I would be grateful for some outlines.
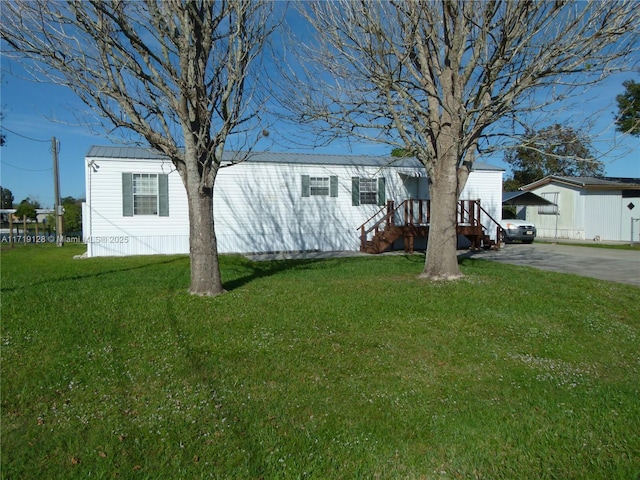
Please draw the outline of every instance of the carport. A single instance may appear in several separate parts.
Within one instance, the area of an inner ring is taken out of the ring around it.
[[[503,219],[505,214],[504,207],[507,206],[519,207],[536,206],[554,206],[553,212],[556,220],[556,232],[557,230],[557,204],[546,199],[529,191],[516,191],[514,192],[503,192],[503,199],[502,203],[503,207]],[[524,219],[520,214],[524,214],[524,208],[522,208],[517,216],[519,218]]]
[[[513,192],[503,192],[503,198],[502,202],[503,206],[537,206],[556,205],[556,204],[544,198],[529,191],[517,191]]]

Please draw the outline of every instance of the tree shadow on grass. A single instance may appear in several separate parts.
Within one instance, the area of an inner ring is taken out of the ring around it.
[[[223,266],[223,278],[228,277],[223,282],[225,289],[231,291],[248,284],[255,280],[273,276],[289,271],[295,270],[299,271],[306,270],[333,269],[342,262],[373,261],[391,256],[415,264],[424,264],[424,259],[423,255],[407,254],[400,252],[391,252],[380,255],[352,255],[339,252],[310,252],[308,257],[297,258],[289,259],[257,260],[240,256],[236,257],[239,261],[234,265],[238,270],[242,270],[235,278],[228,272],[234,268],[230,265]]]
[[[406,261],[417,264],[424,263],[424,255],[406,254],[399,252],[392,252],[382,255],[352,256],[338,252],[333,257],[331,253],[323,252],[309,252],[308,256],[303,256],[299,258],[264,260],[256,260],[240,255],[221,255],[221,270],[224,287],[228,292],[242,287],[255,280],[278,275],[287,271],[296,270],[316,270],[320,268],[334,268],[337,262],[345,262],[352,261],[357,258],[374,259],[390,255],[401,257]],[[7,286],[5,281],[0,289],[4,293],[11,293],[26,288],[38,287],[71,281],[79,281],[99,278],[114,274],[137,271],[152,267],[174,265],[184,262],[187,272],[189,268],[188,256],[172,256],[163,260],[151,257],[149,261],[134,266],[124,265],[91,272],[81,271],[55,277],[49,277]],[[458,256],[459,260],[467,254]],[[188,272],[184,273],[188,279]]]
[[[313,266],[328,260],[326,259],[289,259],[277,260],[257,261],[242,257],[237,257],[239,260],[231,266],[223,266],[222,277],[232,277],[228,280],[223,280],[224,287],[228,292],[242,287],[258,279],[274,276],[290,270],[310,269]],[[239,275],[234,276],[232,271],[234,268]]]
[[[184,261],[184,257],[172,257],[162,261],[155,261],[133,266],[123,266],[123,268],[113,268],[106,270],[102,270],[95,272],[85,272],[75,273],[58,277],[50,278],[45,278],[41,280],[25,283],[17,284],[13,286],[0,288],[0,292],[7,293],[14,292],[29,287],[35,287],[65,282],[72,281],[96,278],[109,275],[140,270],[150,267],[161,265],[167,265],[179,262]]]

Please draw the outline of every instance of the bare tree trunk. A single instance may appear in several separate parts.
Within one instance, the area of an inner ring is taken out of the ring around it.
[[[191,267],[190,293],[203,296],[215,296],[225,292],[222,284],[215,232],[213,205],[213,186],[217,172],[212,172],[211,185],[207,185],[202,181],[203,175],[199,168],[204,162],[201,157],[207,154],[200,155],[196,153],[197,148],[189,142],[191,138],[187,137],[187,146],[185,152],[187,166],[180,172],[187,192],[187,196],[189,215],[189,247]]]
[[[217,252],[217,242],[211,219],[213,215],[213,202],[211,196],[189,202],[190,230],[190,252],[191,272],[190,293],[205,296],[215,296],[225,292],[222,283]]]
[[[430,197],[438,201],[431,201],[430,222],[424,271],[418,277],[433,280],[452,280],[462,277],[457,260],[457,221],[458,189],[456,159],[442,159],[436,165],[433,171],[433,175],[430,179]]]
[[[188,195],[190,228],[189,248],[191,266],[190,270],[191,276],[190,293],[205,296],[215,296],[225,292],[222,283],[217,252],[217,242],[215,234],[213,218],[213,193],[204,195],[196,193]]]

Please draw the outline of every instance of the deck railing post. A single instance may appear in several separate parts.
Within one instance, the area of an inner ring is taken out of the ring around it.
[[[476,216],[477,203],[474,201],[470,201],[469,209],[470,215],[469,221],[470,225],[474,226],[478,225],[476,224],[477,214]]]
[[[413,225],[414,223],[414,200],[412,200],[410,201],[409,214],[409,225]]]

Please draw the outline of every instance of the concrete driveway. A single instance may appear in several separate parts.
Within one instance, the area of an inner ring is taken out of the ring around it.
[[[575,274],[589,277],[640,286],[640,251],[585,247],[534,242],[533,244],[509,244],[497,251],[483,251],[472,253],[471,257],[513,264],[530,266],[544,270]]]
[[[585,247],[534,242],[533,244],[509,244],[498,250],[482,250],[478,252],[469,252],[459,253],[459,257],[468,257],[534,267],[545,270],[574,274],[633,285],[640,287],[640,252],[636,251]],[[245,255],[251,260],[260,261],[294,259],[318,259],[357,256],[369,256],[369,254],[351,251],[344,252],[311,252]],[[403,251],[394,251],[384,255],[404,255]]]

